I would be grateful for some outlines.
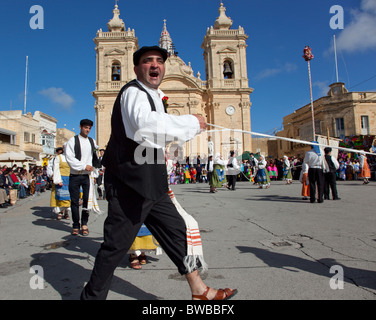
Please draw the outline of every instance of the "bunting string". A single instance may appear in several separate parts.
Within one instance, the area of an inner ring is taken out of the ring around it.
[[[360,154],[376,155],[375,153],[368,152],[366,151],[348,148],[338,146],[334,146],[323,144],[311,142],[303,140],[288,138],[286,137],[276,136],[248,131],[243,130],[239,129],[232,129],[226,128],[221,126],[208,123],[206,124],[211,127],[221,129],[219,130],[206,130],[205,132],[211,133],[212,132],[219,132],[230,131],[243,133],[252,135],[257,136],[268,138],[283,140],[291,142],[299,143],[303,144],[319,146],[324,148],[327,147],[333,148],[349,152]]]

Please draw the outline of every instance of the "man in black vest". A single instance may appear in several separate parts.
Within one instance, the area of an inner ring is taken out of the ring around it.
[[[97,147],[94,140],[88,136],[93,125],[92,121],[88,119],[84,119],[80,121],[80,134],[71,138],[67,143],[65,151],[66,160],[70,167],[69,189],[71,200],[71,207],[73,226],[72,235],[78,235],[81,227],[82,235],[86,236],[90,233],[87,226],[89,214],[87,209],[88,203],[90,184],[90,175],[93,170],[98,164],[98,159],[95,150]],[[81,188],[82,188],[83,198],[81,218],[81,222],[80,224],[79,205]]]
[[[104,227],[104,240],[97,255],[91,277],[81,295],[81,299],[106,299],[114,271],[126,254],[133,242],[143,222],[144,223],[176,266],[181,274],[185,274],[192,292],[192,298],[225,299],[237,292],[231,289],[215,290],[207,287],[203,282],[197,269],[189,274],[183,262],[187,254],[186,225],[167,193],[168,187],[164,147],[170,142],[178,140],[182,142],[189,140],[207,127],[203,116],[193,115],[174,116],[166,114],[166,106],[163,102],[164,94],[158,88],[165,74],[165,61],[167,57],[167,51],[156,46],[139,48],[133,55],[134,69],[137,79],[130,82],[121,89],[114,105],[111,121],[111,136],[102,162],[106,169],[105,188],[108,204],[108,215]]]
[[[332,194],[333,200],[341,200],[338,196],[336,181],[336,173],[339,168],[339,164],[336,158],[332,156],[331,151],[332,153],[332,148],[328,147],[324,148],[325,156],[323,163],[324,178],[325,182],[324,189],[324,199],[329,199],[330,188],[332,190]]]

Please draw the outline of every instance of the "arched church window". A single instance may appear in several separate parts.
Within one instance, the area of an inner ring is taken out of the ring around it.
[[[234,77],[233,67],[233,63],[229,60],[225,60],[223,64],[223,71],[224,79],[233,79]]]
[[[120,81],[121,79],[121,64],[119,62],[115,62],[112,64],[111,73],[111,80],[114,81]]]

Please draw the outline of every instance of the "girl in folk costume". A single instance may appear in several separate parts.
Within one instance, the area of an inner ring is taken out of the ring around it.
[[[190,171],[191,181],[192,183],[196,183],[196,176],[197,172],[194,166],[191,166]]]
[[[190,183],[191,175],[190,176],[190,171],[188,165],[185,168],[184,173],[185,183],[188,184]]]
[[[54,207],[54,212],[58,215],[57,219],[59,220],[63,218],[65,219],[69,219],[69,215],[71,203],[69,189],[69,182],[70,168],[67,162],[64,154],[60,154],[54,159],[53,168],[53,185],[51,195],[51,207]]]
[[[225,172],[225,167],[227,164],[227,160],[223,160],[221,155],[219,154],[221,153],[216,153],[214,158],[213,165],[213,170],[209,183],[210,188],[210,192],[213,193],[217,192],[217,188],[222,186],[227,183]]]
[[[290,162],[287,156],[285,156],[287,155],[283,156],[283,179],[286,180],[286,184],[290,184],[292,183],[292,179],[291,166]]]
[[[371,176],[371,174],[367,159],[366,155],[363,151],[361,154],[360,152],[360,161],[359,165],[361,170],[361,174],[358,176],[363,178],[363,184],[368,184]]]
[[[278,171],[276,165],[271,161],[268,167],[267,166],[268,175],[269,173],[270,180],[277,180],[278,175]]]
[[[344,182],[346,179],[346,172],[345,174],[346,169],[346,165],[344,161],[342,160],[340,160],[339,175],[339,179],[343,180]]]
[[[310,198],[310,190],[308,176],[308,168],[309,170],[308,164],[307,164],[303,162],[299,180],[302,184],[302,188],[301,195],[303,196],[303,200],[306,200]]]
[[[272,165],[274,165],[270,162],[267,167],[266,169],[269,175],[270,179],[274,178],[271,176],[273,175],[272,170]]]
[[[174,184],[176,184],[175,179],[175,175],[174,170],[173,170],[170,175],[170,184],[176,185]]]
[[[266,168],[266,164],[267,164],[264,157],[261,155],[260,154],[258,165],[257,176],[257,180],[260,189],[266,189],[270,187],[270,180],[269,175]]]
[[[162,254],[162,250],[158,243],[153,236],[147,227],[143,223],[131,247],[128,252],[130,264],[132,269],[139,270],[143,267],[141,265],[147,264],[147,257],[145,253],[146,252],[150,253],[153,252],[157,255]]]

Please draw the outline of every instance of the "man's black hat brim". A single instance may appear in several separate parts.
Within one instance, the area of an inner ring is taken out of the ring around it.
[[[133,62],[135,66],[137,66],[142,55],[147,52],[150,51],[157,51],[162,54],[163,60],[164,61],[166,61],[168,54],[167,50],[164,49],[159,47],[160,46],[143,46],[135,52],[134,51],[133,58]]]

